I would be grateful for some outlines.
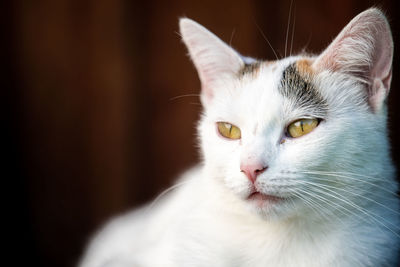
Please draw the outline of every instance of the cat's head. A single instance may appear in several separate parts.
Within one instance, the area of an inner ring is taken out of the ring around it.
[[[390,29],[385,16],[378,9],[369,9],[353,19],[321,55],[311,56],[300,55],[272,61],[261,61],[242,56],[201,25],[187,18],[180,19],[180,31],[199,75],[202,87],[201,95],[204,111],[199,127],[199,132],[207,173],[260,214],[280,214],[293,215],[300,209],[324,207],[331,211],[336,208],[328,203],[333,200],[344,206],[337,198],[345,198],[357,204],[356,190],[359,194],[385,187],[385,179],[392,185],[393,168],[389,158],[386,131],[386,98],[390,88],[393,45]]]

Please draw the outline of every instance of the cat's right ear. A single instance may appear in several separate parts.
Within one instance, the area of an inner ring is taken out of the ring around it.
[[[233,49],[204,27],[194,21],[187,18],[181,18],[179,24],[182,38],[189,51],[190,56],[198,72],[202,88],[201,99],[204,105],[208,103],[212,100],[214,94],[213,91],[216,87],[220,86],[226,79],[232,79],[244,65],[244,63],[240,55]]]

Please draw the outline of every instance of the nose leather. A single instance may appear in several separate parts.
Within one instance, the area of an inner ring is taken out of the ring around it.
[[[264,172],[268,167],[263,164],[260,162],[248,162],[246,163],[242,163],[240,167],[241,171],[241,172],[245,173],[245,174],[249,180],[253,183],[256,181],[258,175]]]

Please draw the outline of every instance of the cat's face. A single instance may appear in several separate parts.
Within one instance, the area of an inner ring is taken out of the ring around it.
[[[215,93],[213,101],[207,105],[200,127],[201,141],[207,167],[211,169],[216,178],[258,212],[282,211],[287,212],[286,203],[292,205],[294,200],[300,197],[310,197],[308,191],[309,183],[330,185],[330,180],[335,180],[330,175],[320,176],[318,172],[330,173],[334,172],[369,173],[378,172],[380,162],[367,154],[374,152],[385,156],[385,126],[383,116],[373,116],[366,101],[359,101],[366,98],[364,88],[355,81],[336,83],[335,80],[343,78],[333,74],[300,73],[299,66],[304,63],[305,58],[293,58],[272,63],[263,62],[252,72],[232,80]],[[218,129],[218,122],[228,123],[240,128],[240,139],[230,139],[223,136]],[[245,164],[251,165],[247,171],[266,170],[254,174],[255,178],[253,183],[245,172]],[[308,132],[302,135],[301,124],[307,128],[306,122],[316,120]],[[255,192],[270,196],[277,196],[283,199],[263,197]],[[294,134],[290,134],[290,127],[294,128]],[[309,83],[308,87],[300,87],[305,83]],[[384,151],[367,151],[372,149]],[[345,87],[352,88],[348,92]],[[311,64],[311,59],[305,60]]]
[[[200,25],[186,19],[181,20],[181,31],[199,73],[202,84],[202,101],[205,109],[199,127],[199,131],[206,167],[209,174],[254,211],[267,217],[271,215],[290,216],[323,207],[328,214],[337,210],[332,202],[338,202],[336,198],[345,198],[357,204],[357,195],[349,192],[357,189],[360,195],[367,191],[376,180],[376,175],[392,175],[386,136],[386,116],[384,100],[389,90],[391,74],[392,44],[390,32],[385,19],[379,11],[372,9],[361,14],[350,23],[323,54],[313,57],[297,56],[275,61],[257,61],[242,57]],[[368,29],[377,39],[360,40]],[[373,27],[382,28],[378,33]],[[374,26],[365,22],[374,21]],[[360,183],[360,178],[369,181]]]

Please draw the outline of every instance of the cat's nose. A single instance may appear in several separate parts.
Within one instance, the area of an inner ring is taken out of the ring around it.
[[[260,163],[242,163],[240,167],[241,171],[241,172],[245,173],[245,174],[249,180],[253,183],[256,181],[258,175],[262,173],[269,167],[264,164]]]

